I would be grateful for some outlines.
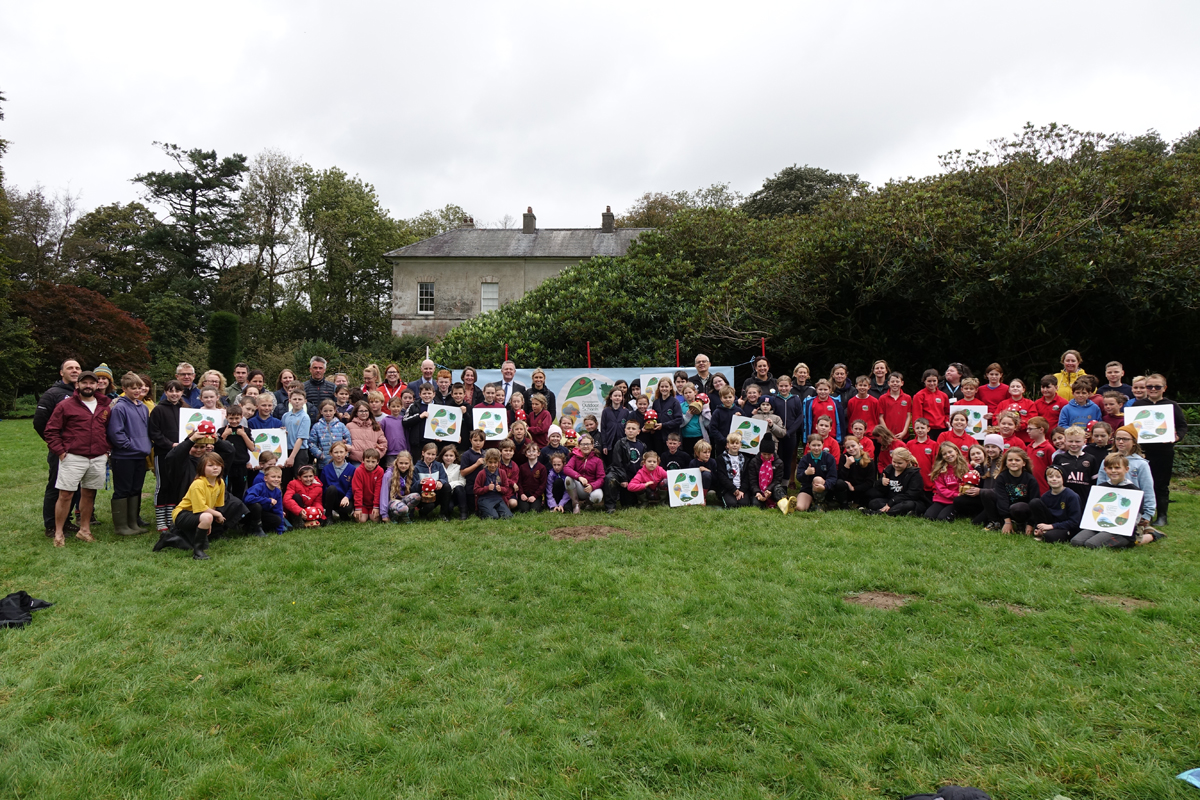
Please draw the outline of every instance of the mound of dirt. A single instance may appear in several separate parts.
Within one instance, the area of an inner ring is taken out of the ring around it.
[[[1140,599],[1122,596],[1082,595],[1086,598],[1104,604],[1117,606],[1125,610],[1130,611],[1137,609],[1147,608],[1155,606],[1153,602]]]
[[[583,541],[607,538],[613,534],[623,534],[630,535],[630,532],[624,529],[603,525],[585,525],[581,526],[565,527],[550,530],[547,534],[557,541],[569,540],[574,541]]]
[[[846,596],[842,598],[845,602],[856,604],[867,607],[885,610],[893,610],[905,605],[916,597],[889,592],[877,592],[871,591]]]

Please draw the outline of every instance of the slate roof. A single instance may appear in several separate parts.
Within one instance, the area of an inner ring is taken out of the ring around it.
[[[520,229],[488,229],[458,228],[386,253],[384,258],[561,258],[586,259],[595,256],[621,256],[625,254],[631,241],[649,228],[621,228],[606,234],[600,229],[538,229],[536,233],[526,234]]]

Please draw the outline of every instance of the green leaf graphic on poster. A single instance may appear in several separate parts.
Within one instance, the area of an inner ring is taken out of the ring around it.
[[[589,378],[583,377],[574,382],[567,394],[565,399],[569,399],[580,396],[586,396],[592,394],[594,386],[594,381]]]

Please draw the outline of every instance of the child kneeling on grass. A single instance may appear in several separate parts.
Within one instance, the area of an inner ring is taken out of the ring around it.
[[[222,532],[225,528],[235,526],[244,513],[244,507],[240,500],[226,508],[223,459],[215,453],[208,453],[201,457],[196,469],[196,477],[185,495],[175,507],[173,519],[177,532],[193,542],[193,559],[206,561],[209,557],[206,553],[208,540],[213,534]]]
[[[901,447],[891,451],[892,463],[884,470],[873,492],[875,498],[870,500],[868,508],[862,510],[868,514],[886,514],[896,517],[912,514],[916,516],[922,515],[926,508],[922,479],[915,459],[906,448]]]
[[[355,470],[351,478],[350,507],[351,517],[357,522],[378,521],[382,518],[380,510],[380,498],[385,471],[379,464],[380,454],[375,448],[369,448],[363,452],[363,461]],[[331,506],[330,514],[334,513]],[[338,446],[335,446],[335,455]],[[328,497],[328,488],[325,496]],[[355,468],[351,464],[349,468]]]
[[[304,509],[311,508],[318,509],[321,527],[329,523],[323,505],[323,485],[317,480],[314,466],[305,464],[296,470],[296,478],[289,482],[284,497],[284,510],[290,524],[294,527],[305,527],[306,521],[302,516]]]
[[[381,481],[379,496],[379,517],[385,522],[392,521],[403,524],[410,522],[412,510],[420,502],[420,495],[416,488],[417,484],[411,454],[406,451],[401,451],[396,456],[391,467],[386,470]]]
[[[282,535],[285,529],[283,513],[283,496],[281,488],[282,476],[282,469],[274,464],[261,469],[261,480],[246,490],[244,501],[247,507],[247,525],[250,534],[260,537],[267,536],[264,527],[275,531],[278,535]]]
[[[802,512],[807,511],[811,508],[819,508],[827,499],[836,495],[838,468],[837,463],[832,454],[824,451],[824,439],[821,433],[813,433],[808,438],[806,451],[798,464],[796,477],[800,487],[795,502],[796,510]]]
[[[1030,503],[1040,497],[1039,488],[1030,468],[1030,460],[1027,452],[1020,447],[1013,446],[1004,452],[1003,459],[1004,468],[997,477],[993,493],[983,495],[983,502],[989,518],[988,530],[1000,530],[1004,533],[1012,533],[1015,529],[1028,535],[1033,533]]]
[[[747,458],[740,453],[742,440],[741,434],[735,432],[728,435],[726,442],[726,451],[721,458],[714,473],[714,484],[719,492],[726,509],[748,506],[752,503],[748,491],[750,487],[745,475]]]
[[[598,504],[603,501],[604,495],[602,488],[605,476],[605,471],[602,460],[594,453],[594,440],[591,434],[583,434],[579,439],[579,445],[566,464],[565,469],[567,477],[565,484],[568,492],[573,500],[573,513],[580,513],[582,503]]]
[[[943,441],[939,446],[930,473],[933,489],[932,501],[925,514],[926,519],[937,521],[952,522],[954,518],[954,501],[958,498],[961,480],[970,467],[959,446],[953,441]]]
[[[547,507],[551,512],[563,513],[571,500],[565,486],[565,457],[559,453],[554,453],[550,458],[547,473],[545,495]]]
[[[507,502],[513,492],[501,467],[501,454],[496,448],[489,448],[484,455],[484,468],[477,472],[475,484],[476,503],[480,517],[487,519],[507,519],[513,516]]]
[[[637,505],[642,507],[659,505],[665,498],[667,472],[659,466],[659,456],[655,451],[651,450],[646,452],[641,457],[641,466],[633,477],[628,481],[626,489],[636,500]]]

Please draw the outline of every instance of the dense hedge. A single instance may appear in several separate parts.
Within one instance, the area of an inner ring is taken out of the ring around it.
[[[719,361],[740,361],[757,350],[761,336],[780,368],[805,359],[818,375],[840,360],[859,373],[878,357],[909,373],[958,359],[978,369],[998,359],[1013,373],[1030,379],[1058,369],[1059,354],[1068,347],[1082,349],[1089,372],[1114,358],[1125,362],[1129,374],[1153,370],[1169,374],[1173,393],[1200,391],[1193,356],[1200,342],[1200,163],[1193,135],[1169,147],[1152,135],[1129,141],[1050,126],[995,145],[994,153],[946,158],[944,175],[834,195],[810,215],[759,220],[734,210],[712,209],[680,212],[659,230],[641,236],[625,258],[591,260],[548,280],[521,300],[460,325],[444,338],[436,354],[442,363],[494,366],[508,343],[510,355],[522,365],[580,366],[589,340],[597,363],[625,366],[673,363],[675,338],[689,355],[703,349]]]

